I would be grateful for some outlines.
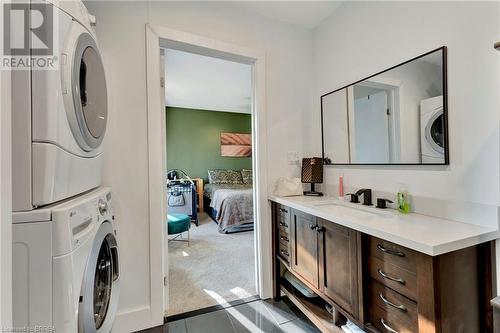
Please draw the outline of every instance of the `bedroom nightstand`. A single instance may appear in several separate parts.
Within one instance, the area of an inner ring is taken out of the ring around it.
[[[193,181],[195,182],[197,195],[198,203],[198,212],[203,212],[204,210],[203,204],[204,186],[204,182],[202,178],[194,178]]]

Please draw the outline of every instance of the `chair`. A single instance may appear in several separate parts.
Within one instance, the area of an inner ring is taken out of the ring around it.
[[[187,242],[190,246],[190,231],[189,231],[191,224],[191,220],[189,216],[184,214],[168,214],[168,235],[177,235],[169,240],[170,241],[180,241]],[[188,235],[187,240],[183,239],[176,239],[182,236],[182,233],[187,231]]]

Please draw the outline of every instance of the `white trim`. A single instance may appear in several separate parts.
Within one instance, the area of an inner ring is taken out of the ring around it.
[[[152,283],[151,290],[155,290],[159,295],[160,285],[156,276],[162,277],[165,273],[167,267],[163,267],[164,259],[162,255],[166,256],[166,246],[164,240],[164,231],[157,222],[161,214],[163,222],[166,217],[166,211],[164,207],[164,201],[158,202],[157,197],[152,199],[153,187],[158,191],[158,187],[163,181],[163,170],[159,170],[159,165],[165,161],[166,143],[164,135],[165,122],[160,120],[161,115],[165,116],[162,96],[158,96],[154,84],[161,82],[156,61],[159,56],[160,42],[162,47],[166,47],[244,63],[253,64],[253,83],[254,89],[252,126],[254,151],[253,158],[253,167],[255,179],[254,190],[254,210],[256,219],[255,232],[256,236],[255,240],[257,253],[256,260],[256,271],[257,289],[260,297],[264,299],[272,296],[272,259],[271,214],[270,205],[267,199],[268,192],[267,179],[267,128],[266,105],[266,74],[265,55],[263,51],[255,50],[164,27],[148,25],[146,29],[147,50],[146,48],[148,83],[148,142],[150,173],[149,181],[150,195],[150,222]],[[157,316],[159,310],[156,305],[152,305],[152,312]],[[161,309],[162,315],[166,310],[166,302],[162,302],[165,307]],[[161,242],[163,247],[155,247]],[[160,266],[162,270],[160,274],[158,270]],[[164,251],[157,250],[164,247]]]
[[[160,65],[159,36],[146,24],[146,67],[147,101],[148,162],[148,189],[150,240],[150,285],[151,315],[151,326],[157,326],[163,324],[164,316],[164,294],[165,290],[163,281],[166,270],[163,256],[166,213],[166,201],[164,181],[164,171],[166,167],[166,159],[164,145],[166,141],[165,130],[165,112],[160,112],[163,108],[164,95],[160,83]]]
[[[0,153],[1,157],[0,166],[0,269],[1,273],[0,278],[0,327],[12,327],[12,171],[12,159],[11,152],[12,148],[11,133],[11,72],[4,70],[0,72]]]

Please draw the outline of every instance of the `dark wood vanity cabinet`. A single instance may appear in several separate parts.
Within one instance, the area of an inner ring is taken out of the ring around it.
[[[275,240],[277,250],[277,254],[289,267],[291,258],[290,225],[291,213],[289,208],[281,205],[276,205],[275,214]]]
[[[313,288],[318,288],[318,234],[316,230],[317,226],[316,217],[296,210],[292,210],[291,217],[291,269],[300,276]]]
[[[351,229],[320,219],[308,214],[291,209],[291,269],[303,279],[309,287],[320,291],[328,298],[340,306],[346,313],[358,315],[358,263],[357,250],[359,233]]]
[[[353,321],[367,332],[434,333],[449,333],[462,332],[467,333],[492,332],[492,311],[488,301],[494,296],[493,278],[494,242],[489,242],[437,256],[430,256],[322,219],[278,204],[273,204],[273,230],[276,259],[274,263],[275,297],[282,291],[289,297],[293,297],[293,291],[284,287],[281,277],[284,270],[288,270],[323,299],[335,307],[334,315],[325,314],[323,307],[297,297],[293,300],[323,332],[342,332],[335,324],[341,323],[344,316]]]
[[[318,218],[318,245],[319,279],[319,289],[326,296],[333,301],[348,313],[354,316],[358,315],[358,248],[358,239],[359,233],[353,230]]]

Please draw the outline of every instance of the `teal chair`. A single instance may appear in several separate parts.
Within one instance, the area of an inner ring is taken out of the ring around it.
[[[189,232],[191,224],[191,220],[189,216],[184,214],[168,214],[168,235],[177,235],[169,240],[170,241],[187,241],[182,239],[176,239],[181,236],[183,232],[187,232],[188,236],[187,240],[188,246],[190,245],[190,232]]]

